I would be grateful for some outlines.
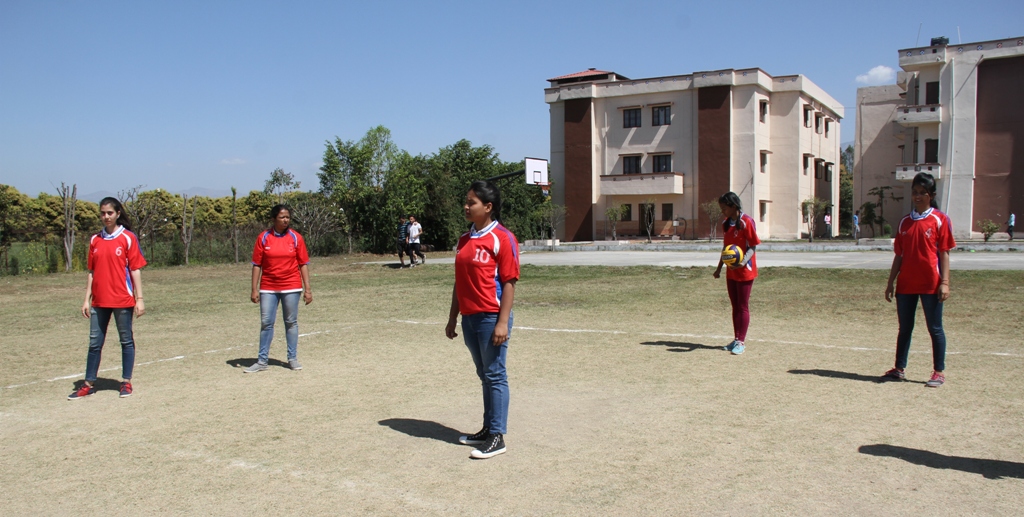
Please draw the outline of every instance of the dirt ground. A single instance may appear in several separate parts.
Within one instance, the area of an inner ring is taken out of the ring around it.
[[[944,319],[949,340],[948,384],[936,390],[922,387],[931,372],[930,344],[920,319],[905,383],[878,383],[877,379],[893,362],[896,321],[893,307],[882,300],[885,271],[766,269],[755,285],[747,353],[735,357],[720,349],[732,336],[724,280],[713,280],[707,268],[524,267],[517,299],[509,360],[511,395],[508,453],[488,460],[472,460],[457,435],[479,429],[482,409],[479,384],[462,340],[448,341],[443,332],[453,273],[450,264],[399,270],[334,258],[317,260],[312,267],[315,302],[299,311],[301,372],[285,369],[283,325],[275,338],[268,372],[242,374],[257,354],[258,308],[249,302],[247,265],[156,269],[142,272],[149,314],[136,321],[138,349],[134,396],[117,398],[121,356],[113,332],[107,340],[98,394],[77,402],[64,399],[82,381],[89,323],[77,313],[84,290],[84,275],[0,278],[0,348],[0,515],[264,515],[675,515],[696,514],[1019,514],[1024,506],[1024,383],[1021,379],[1024,282],[1023,272],[955,272]]]

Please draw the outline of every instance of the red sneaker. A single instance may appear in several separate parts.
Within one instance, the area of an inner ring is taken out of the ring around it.
[[[925,383],[925,387],[931,387],[936,388],[944,384],[945,377],[942,372],[935,371],[932,376],[930,380]]]
[[[94,386],[83,384],[84,385],[68,396],[68,400],[77,400],[93,394],[94,394],[96,390]]]
[[[120,388],[120,398],[124,398],[132,395],[133,390],[132,386],[130,382],[122,382]]]

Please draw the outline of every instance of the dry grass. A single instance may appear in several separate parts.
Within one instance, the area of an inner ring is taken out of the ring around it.
[[[896,326],[894,308],[882,300],[885,271],[767,269],[755,284],[748,352],[736,358],[719,349],[732,333],[724,281],[710,278],[710,269],[562,267],[523,267],[510,354],[512,401],[508,454],[486,461],[468,460],[469,449],[454,443],[459,433],[479,428],[479,388],[463,345],[442,336],[453,275],[450,264],[398,270],[333,257],[313,263],[315,303],[299,311],[300,342],[301,373],[279,367],[248,376],[239,369],[255,357],[259,310],[248,301],[248,265],[155,269],[143,272],[149,313],[137,322],[136,396],[122,400],[110,389],[77,403],[63,400],[81,377],[50,381],[84,371],[88,322],[76,314],[84,290],[82,274],[0,279],[3,362],[0,375],[0,505],[3,514],[287,514],[626,515],[714,513],[963,513],[1016,514],[1024,504],[1024,407],[1020,377],[1024,272],[954,272],[954,298],[944,307],[949,346],[948,385],[932,391],[919,384],[930,374],[930,350],[922,319],[908,369],[913,382],[880,384],[873,381],[892,363]],[[120,376],[117,342],[106,348],[102,388]],[[280,331],[270,355],[283,360],[284,342]]]

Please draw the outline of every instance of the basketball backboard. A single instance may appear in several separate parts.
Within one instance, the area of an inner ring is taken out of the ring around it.
[[[531,158],[525,158],[525,171],[526,183],[532,185],[539,185],[543,186],[548,184],[548,161],[543,159]]]

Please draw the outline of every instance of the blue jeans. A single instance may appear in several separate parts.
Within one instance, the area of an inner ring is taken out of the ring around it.
[[[899,330],[897,342],[896,367],[901,369],[906,368],[907,364],[912,334],[915,323],[917,305],[920,298],[929,334],[932,342],[934,371],[943,372],[945,367],[944,360],[946,348],[946,341],[942,324],[942,305],[937,294],[896,294],[896,301],[899,324]]]
[[[122,351],[122,378],[128,380],[132,378],[135,356],[135,347],[132,328],[132,321],[134,308],[110,308],[92,307],[90,321],[90,338],[85,379],[88,383],[94,383],[97,379],[99,367],[109,321],[113,315],[118,332]]]
[[[465,342],[471,354],[479,378],[482,384],[484,407],[483,424],[493,433],[505,434],[507,430],[507,422],[509,402],[509,390],[506,363],[508,340],[498,346],[494,346],[491,341],[498,317],[498,313],[479,313],[462,316],[462,328]],[[508,324],[510,338],[513,324],[513,315],[510,314]]]
[[[277,308],[279,301],[282,308],[287,346],[287,353],[288,359],[297,359],[298,330],[297,315],[301,292],[293,292],[289,293],[260,293],[260,310],[261,320],[260,343],[258,361],[264,364],[268,363],[270,346],[273,339]]]

